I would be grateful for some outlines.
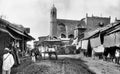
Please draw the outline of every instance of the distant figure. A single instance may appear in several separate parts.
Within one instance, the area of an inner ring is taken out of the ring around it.
[[[115,53],[115,63],[119,64],[120,53],[118,49],[117,49]]]
[[[95,60],[95,52],[96,51],[92,50],[92,59]]]
[[[34,54],[33,52],[31,57],[33,62],[36,62],[35,53]]]
[[[5,51],[3,55],[3,63],[2,70],[2,74],[10,74],[11,70],[11,69],[13,66],[15,62],[13,56],[10,52],[9,48],[5,48],[5,50],[3,51]]]

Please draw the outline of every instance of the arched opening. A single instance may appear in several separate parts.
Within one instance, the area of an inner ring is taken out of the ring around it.
[[[66,35],[65,34],[61,34],[61,38],[66,38]]]
[[[58,24],[60,32],[62,32],[66,31],[66,29],[65,24],[61,23],[59,24]]]
[[[102,22],[100,22],[97,24],[101,27],[105,26],[104,25],[104,23]]]
[[[75,35],[71,34],[67,37],[70,38],[74,38],[74,36]]]
[[[55,36],[53,36],[53,39],[57,39],[57,37]]]

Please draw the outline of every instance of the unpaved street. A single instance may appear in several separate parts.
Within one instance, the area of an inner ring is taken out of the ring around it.
[[[15,70],[14,71],[18,70],[17,71],[16,73],[14,72],[11,74],[119,74],[120,72],[120,66],[113,63],[104,61],[102,60],[97,60],[99,59],[93,60],[93,59],[89,57],[85,57],[80,55],[59,55],[59,59],[57,60],[54,59],[50,60],[47,58],[44,60],[40,60],[34,63],[32,62],[31,64],[30,60],[25,62],[27,63],[26,64],[24,63],[25,66],[21,67],[21,66],[17,67],[19,68]]]
[[[93,74],[91,71],[84,67],[85,66],[81,60],[72,59],[68,58],[63,58],[65,59],[53,60],[43,60],[39,62],[34,63],[30,65],[25,69],[24,68],[24,73],[27,74]]]

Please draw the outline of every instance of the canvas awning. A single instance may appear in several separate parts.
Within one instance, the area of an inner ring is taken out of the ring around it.
[[[100,36],[99,36],[95,38],[92,38],[90,39],[91,47],[94,48],[101,45],[101,43]]]
[[[116,45],[115,40],[115,34],[109,34],[111,35],[104,36],[104,44],[103,42],[104,47],[108,47],[115,46]]]
[[[120,44],[120,32],[117,32],[115,35],[115,42],[116,46],[119,46]]]
[[[98,29],[93,31],[87,32],[86,31],[84,38],[82,39],[88,39],[93,38],[97,36],[99,36],[100,30]]]
[[[80,48],[85,49],[87,50],[88,44],[88,40],[82,40],[82,47]]]
[[[103,45],[101,45],[95,48],[92,49],[96,52],[104,52],[104,48]]]

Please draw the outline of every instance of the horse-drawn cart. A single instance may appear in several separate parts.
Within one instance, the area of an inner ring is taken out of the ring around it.
[[[48,49],[43,52],[44,54],[44,60],[45,58],[45,54],[49,54],[48,55],[51,60],[51,56],[54,55],[55,55],[56,59],[58,59],[57,53],[57,49],[60,44],[61,44],[61,40],[47,40],[43,42],[45,46],[49,47],[47,48]]]

